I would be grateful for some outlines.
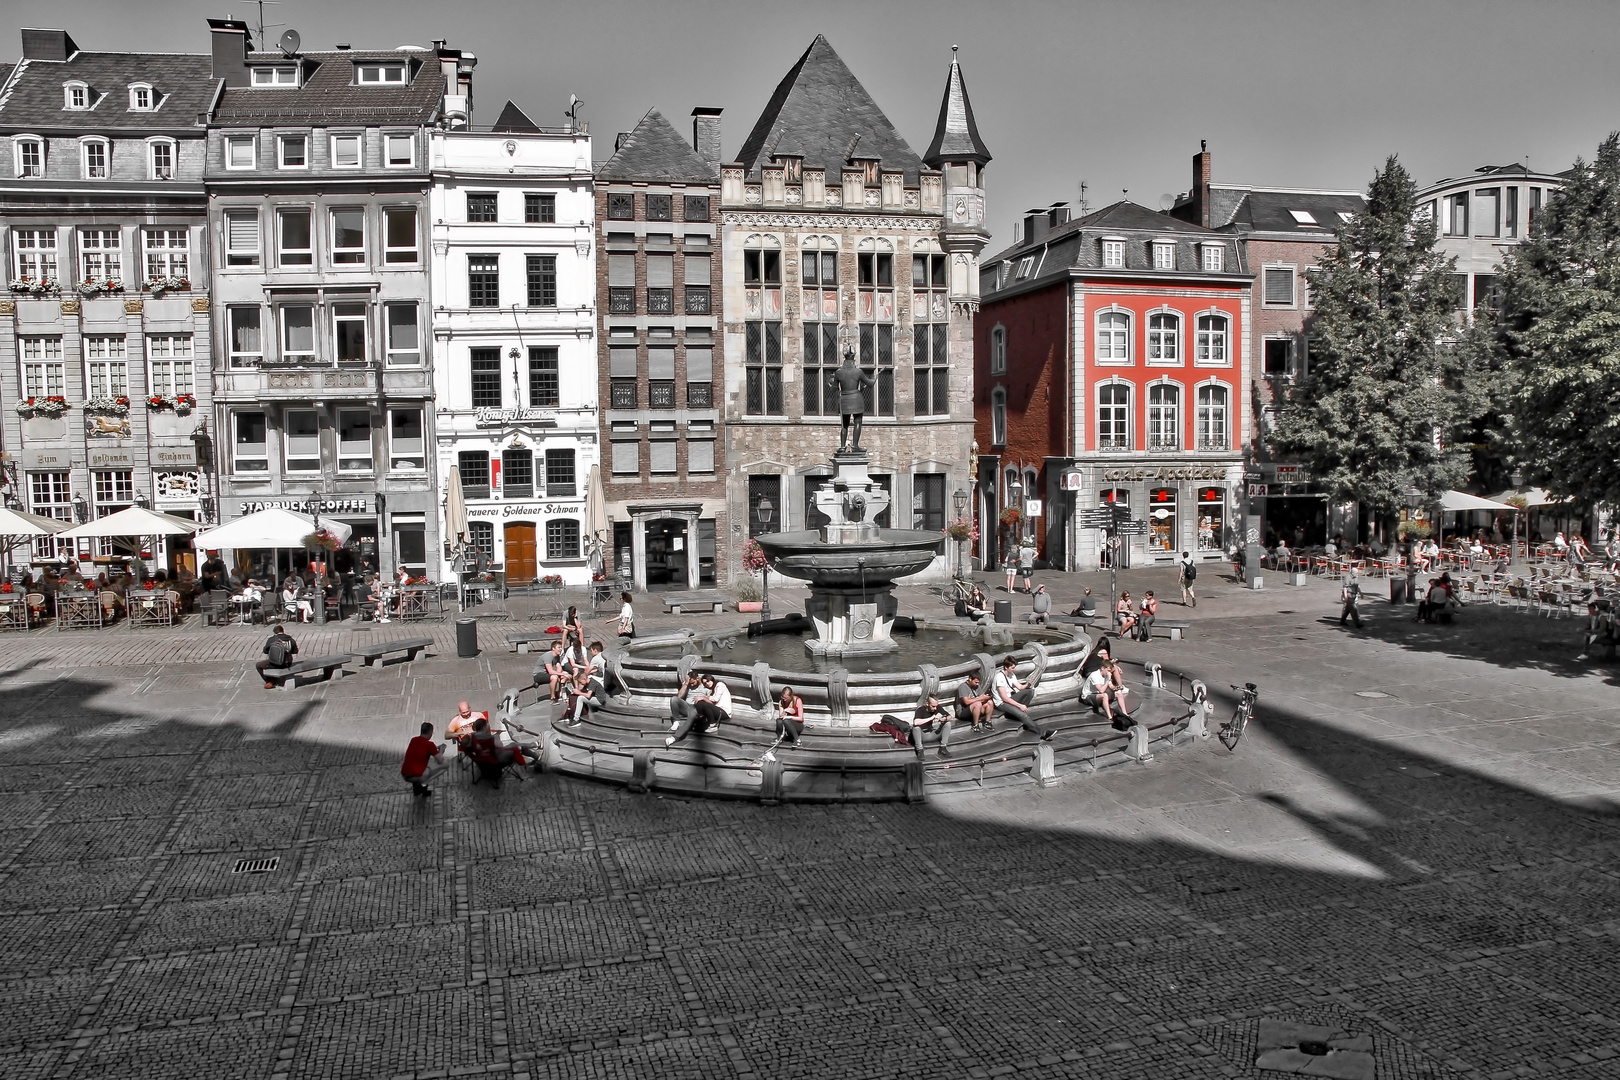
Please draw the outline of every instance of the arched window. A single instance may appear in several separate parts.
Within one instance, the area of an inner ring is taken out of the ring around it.
[[[1179,335],[1180,319],[1176,315],[1162,312],[1149,315],[1147,342],[1147,359],[1149,363],[1173,363],[1179,359]]]
[[[997,326],[991,332],[990,374],[994,375],[1005,374],[1007,362],[1006,355],[1007,338],[1005,327]]]
[[[175,175],[176,145],[174,141],[166,139],[153,139],[148,141],[151,172],[151,180],[173,180]]]
[[[1098,449],[1120,451],[1131,449],[1130,430],[1130,384],[1122,383],[1106,383],[1099,386],[1097,397],[1097,417]]]
[[[1003,388],[997,387],[991,394],[992,446],[1005,446],[1007,437],[1007,406],[1006,393]]]
[[[1159,383],[1148,388],[1148,449],[1154,451],[1180,450],[1179,427],[1179,388],[1173,384]]]
[[[1230,448],[1229,436],[1228,405],[1229,397],[1227,388],[1217,384],[1208,384],[1198,388],[1195,420],[1197,449],[1201,451],[1223,451]]]
[[[1127,313],[1120,311],[1105,311],[1098,314],[1095,348],[1096,359],[1100,362],[1129,362],[1130,318]]]
[[[1227,343],[1228,321],[1225,316],[1210,314],[1198,316],[1195,361],[1200,364],[1223,364],[1227,362]]]
[[[150,84],[142,83],[134,83],[129,85],[129,110],[134,111],[150,111],[156,107],[156,93]]]
[[[86,83],[78,81],[64,83],[64,108],[71,110],[85,110],[91,107],[92,100],[90,91]]]

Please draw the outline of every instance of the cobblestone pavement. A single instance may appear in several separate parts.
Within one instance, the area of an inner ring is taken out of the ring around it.
[[[1369,602],[1366,631],[1340,630],[1330,585],[1249,594],[1207,573],[1189,641],[1123,647],[1211,681],[1260,683],[1261,717],[1234,754],[1210,740],[1057,785],[951,796],[923,806],[777,807],[631,796],[618,789],[541,775],[494,791],[445,777],[429,801],[413,800],[397,779],[398,754],[422,718],[444,720],[461,697],[489,706],[500,687],[526,683],[531,659],[503,651],[504,624],[481,625],[482,656],[457,661],[447,624],[432,628],[440,655],[282,694],[263,690],[248,667],[264,637],[253,628],[8,636],[0,646],[0,1005],[0,1077],[443,1077],[491,1071],[526,1077],[1262,1077],[1255,1058],[1311,1076],[1394,1077],[1620,1076],[1620,997],[1613,963],[1620,926],[1620,700],[1613,669],[1575,662],[1576,623],[1471,607],[1453,628],[1413,625],[1403,610]],[[308,656],[418,629],[340,625],[299,632]],[[1051,575],[1063,602],[1107,577]],[[1163,571],[1141,571],[1128,584],[1175,595]],[[643,617],[643,625],[713,626],[729,619]],[[233,873],[245,859],[278,859],[267,873]],[[938,602],[911,588],[901,602],[924,613]]]

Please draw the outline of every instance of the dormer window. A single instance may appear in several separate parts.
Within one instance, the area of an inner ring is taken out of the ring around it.
[[[42,177],[44,173],[45,144],[42,138],[30,136],[19,136],[14,139],[16,175],[21,178],[34,177]]]
[[[64,85],[65,98],[64,107],[70,110],[85,110],[91,107],[91,95],[88,86],[82,82],[71,82]]]
[[[129,88],[129,107],[131,111],[152,111],[156,106],[157,97],[153,88],[147,84],[132,84]]]
[[[357,83],[363,85],[404,85],[406,81],[405,72],[405,65],[401,63],[356,63]]]
[[[1156,241],[1151,244],[1152,250],[1153,266],[1155,270],[1175,270],[1175,246],[1173,242],[1167,241]]]
[[[1123,268],[1125,264],[1125,239],[1103,239],[1102,244],[1102,259],[1104,268]]]
[[[1310,227],[1318,227],[1319,223],[1312,213],[1302,210],[1289,210],[1288,212],[1296,223],[1301,226]]]
[[[298,69],[296,65],[255,67],[251,69],[251,85],[255,87],[294,88],[298,85]]]
[[[1205,243],[1202,248],[1202,267],[1205,272],[1224,272],[1224,245],[1216,243]]]

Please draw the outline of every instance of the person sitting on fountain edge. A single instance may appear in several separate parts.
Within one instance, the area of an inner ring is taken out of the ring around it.
[[[937,735],[939,756],[946,759],[952,756],[948,748],[952,716],[935,696],[931,695],[915,710],[910,732],[910,738],[919,758],[924,757],[924,735],[931,733]]]
[[[956,719],[970,724],[970,730],[974,732],[991,727],[993,704],[991,694],[981,689],[981,680],[978,673],[973,672],[968,674],[956,691],[954,709]]]
[[[1034,697],[1034,689],[1016,677],[1016,661],[1010,653],[1002,661],[1000,667],[992,682],[992,692],[996,705],[996,712],[1015,721],[1032,733],[1036,734],[1044,741],[1049,741],[1055,733],[1055,729],[1042,729],[1032,718],[1029,711]]]

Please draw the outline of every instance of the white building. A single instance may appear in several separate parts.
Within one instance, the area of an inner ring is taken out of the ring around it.
[[[473,542],[513,586],[556,573],[572,585],[588,582],[585,510],[590,470],[599,463],[597,366],[594,326],[596,270],[591,248],[594,207],[589,136],[580,130],[541,130],[509,102],[493,129],[437,131],[431,141],[432,320],[439,476],[459,466]],[[449,579],[449,545],[439,552]],[[441,516],[447,485],[440,485]]]

